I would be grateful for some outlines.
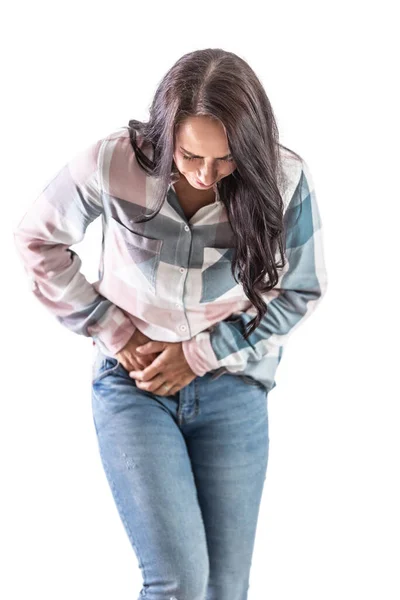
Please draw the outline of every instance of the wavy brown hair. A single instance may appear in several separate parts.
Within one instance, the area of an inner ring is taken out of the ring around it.
[[[242,285],[246,295],[257,310],[257,316],[249,322],[243,336],[246,340],[258,326],[268,308],[261,295],[276,286],[279,278],[278,269],[285,266],[284,244],[285,230],[282,199],[279,188],[284,189],[286,183],[281,161],[280,149],[284,148],[301,160],[297,154],[279,143],[279,134],[273,110],[262,85],[255,73],[243,59],[233,53],[218,48],[192,51],[182,56],[165,75],[158,86],[151,104],[148,122],[129,120],[130,141],[139,164],[147,173],[159,180],[155,193],[156,204],[153,214],[136,217],[135,222],[145,222],[155,217],[163,205],[171,180],[171,174],[179,174],[173,158],[175,132],[180,123],[190,116],[209,116],[219,120],[225,127],[230,150],[237,167],[235,171],[217,182],[220,198],[226,208],[229,221],[235,236],[236,250],[232,265],[232,273],[236,281]],[[144,143],[149,143],[153,149],[152,160],[139,148]],[[141,144],[137,143],[136,134],[141,136]],[[279,248],[280,260],[274,261]]]

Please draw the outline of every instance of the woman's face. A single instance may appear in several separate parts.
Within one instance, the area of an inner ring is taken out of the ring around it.
[[[180,124],[175,136],[174,153],[173,157],[176,165],[181,174],[185,177],[191,186],[199,190],[210,188],[217,182],[230,174],[236,169],[236,165],[231,156],[225,129],[221,122],[206,116],[193,116],[188,118]]]

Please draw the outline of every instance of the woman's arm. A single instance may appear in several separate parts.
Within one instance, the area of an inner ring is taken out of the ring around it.
[[[202,377],[206,372],[224,367],[231,372],[246,373],[247,363],[265,359],[272,373],[280,361],[285,344],[293,331],[311,315],[319,304],[327,289],[327,275],[324,257],[321,220],[312,178],[307,164],[303,159],[300,178],[285,214],[287,233],[285,244],[288,263],[276,286],[262,297],[267,305],[267,310],[258,327],[246,341],[242,336],[246,324],[257,314],[254,305],[235,318],[222,321],[182,343],[185,356],[193,372]]]
[[[97,292],[80,271],[82,259],[69,247],[83,240],[88,225],[103,211],[101,184],[101,151],[104,140],[99,140],[78,154],[63,167],[44,189],[30,207],[14,231],[15,244],[25,270],[32,283],[32,291],[35,296],[57,319],[63,325],[75,333],[95,339],[103,351],[112,355],[118,352],[128,341],[136,329],[126,314],[117,306]]]

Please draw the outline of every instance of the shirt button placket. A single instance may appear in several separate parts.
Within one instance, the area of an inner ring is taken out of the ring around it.
[[[179,329],[182,333],[183,332],[187,330],[187,326],[183,324],[182,323],[179,327]],[[181,273],[185,273],[186,269],[182,267],[179,269]],[[177,303],[176,302],[176,306],[180,308],[182,308],[181,304]]]
[[[179,329],[182,333],[183,332],[187,331],[187,326],[183,324],[182,323],[179,327]],[[182,267],[181,266],[179,270],[181,274],[186,272],[186,269]],[[190,231],[190,227],[187,225],[184,226],[185,231]],[[176,307],[181,308],[182,308],[182,304],[178,303],[176,303]]]

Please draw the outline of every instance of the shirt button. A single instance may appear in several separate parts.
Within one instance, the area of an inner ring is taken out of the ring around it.
[[[189,229],[189,226],[185,225],[184,229],[186,230],[184,231],[189,231],[190,227]]]
[[[182,331],[186,331],[187,327],[184,325],[182,325],[178,328]]]
[[[179,269],[181,273],[184,273],[185,272],[185,268],[181,268]]]

